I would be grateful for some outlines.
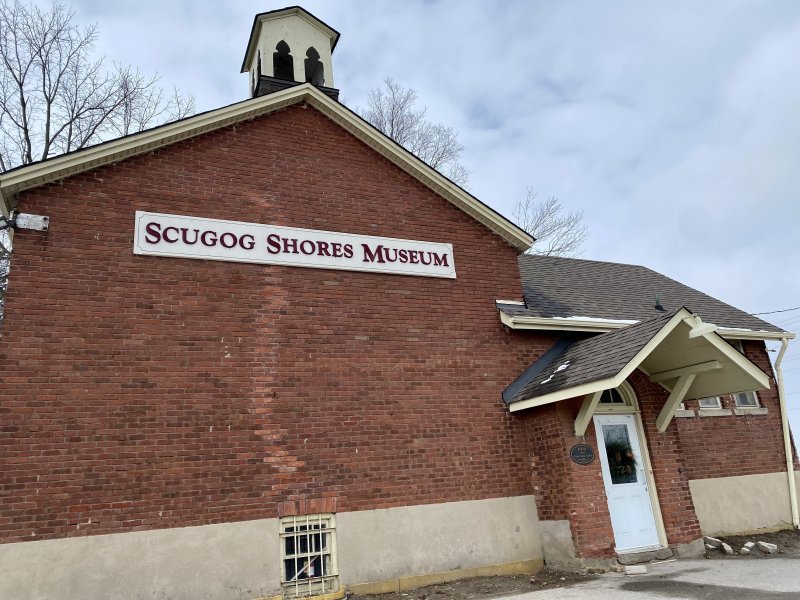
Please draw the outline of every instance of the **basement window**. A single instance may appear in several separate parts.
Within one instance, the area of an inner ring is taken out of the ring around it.
[[[733,400],[734,398],[736,408],[759,408],[759,404],[756,392],[751,391],[732,394]]]
[[[718,409],[722,408],[721,399],[717,396],[713,397],[700,398],[698,401],[698,408],[703,409]]]
[[[281,551],[281,571],[282,587],[286,596],[303,597],[338,591],[338,576],[335,551],[335,520],[332,514],[285,517],[280,521]]]

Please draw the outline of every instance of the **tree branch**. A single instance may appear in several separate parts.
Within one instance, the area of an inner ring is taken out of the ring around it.
[[[432,123],[425,118],[426,108],[416,109],[417,92],[410,88],[405,88],[389,77],[384,77],[383,86],[370,91],[366,108],[355,110],[369,123],[432,167],[444,174],[457,184],[464,186],[468,182],[469,172],[459,161],[463,148],[454,129],[441,124]]]
[[[583,212],[566,213],[559,200],[552,196],[541,202],[537,201],[536,194],[532,189],[528,187],[525,197],[519,201],[513,210],[513,218],[522,229],[533,235],[536,240],[528,253],[549,256],[576,256],[588,237],[588,230],[583,223]]]

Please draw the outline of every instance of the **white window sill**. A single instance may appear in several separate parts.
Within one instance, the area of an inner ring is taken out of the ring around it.
[[[695,415],[695,411],[693,410],[680,410],[680,409],[675,412],[674,417],[677,418],[683,418],[694,417]]]
[[[738,407],[734,409],[734,415],[764,415],[768,414],[768,409],[764,407]]]
[[[698,409],[698,416],[703,417],[710,417],[729,416],[733,414],[731,409]]]

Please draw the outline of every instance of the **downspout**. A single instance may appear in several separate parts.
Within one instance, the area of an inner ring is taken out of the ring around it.
[[[778,396],[779,399],[786,461],[792,522],[794,529],[800,529],[800,517],[798,513],[798,503],[794,465],[790,434],[781,363],[788,346],[789,340],[785,337],[781,339],[781,348],[775,362],[775,366]]]

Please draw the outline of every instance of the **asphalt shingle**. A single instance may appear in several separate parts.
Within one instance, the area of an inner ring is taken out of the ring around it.
[[[508,404],[543,396],[553,392],[612,377],[618,374],[636,355],[667,323],[681,307],[667,313],[661,313],[658,317],[606,333],[578,340],[567,346],[561,354],[551,358],[547,367],[541,370],[527,383],[512,394],[504,394],[504,399]]]
[[[657,296],[666,312],[688,305],[705,321],[724,327],[777,332],[782,329],[732,306],[643,266],[557,257],[523,255],[518,258],[526,307],[502,306],[503,312],[512,315],[543,317],[586,317],[619,320],[645,321],[664,314],[655,308]]]

